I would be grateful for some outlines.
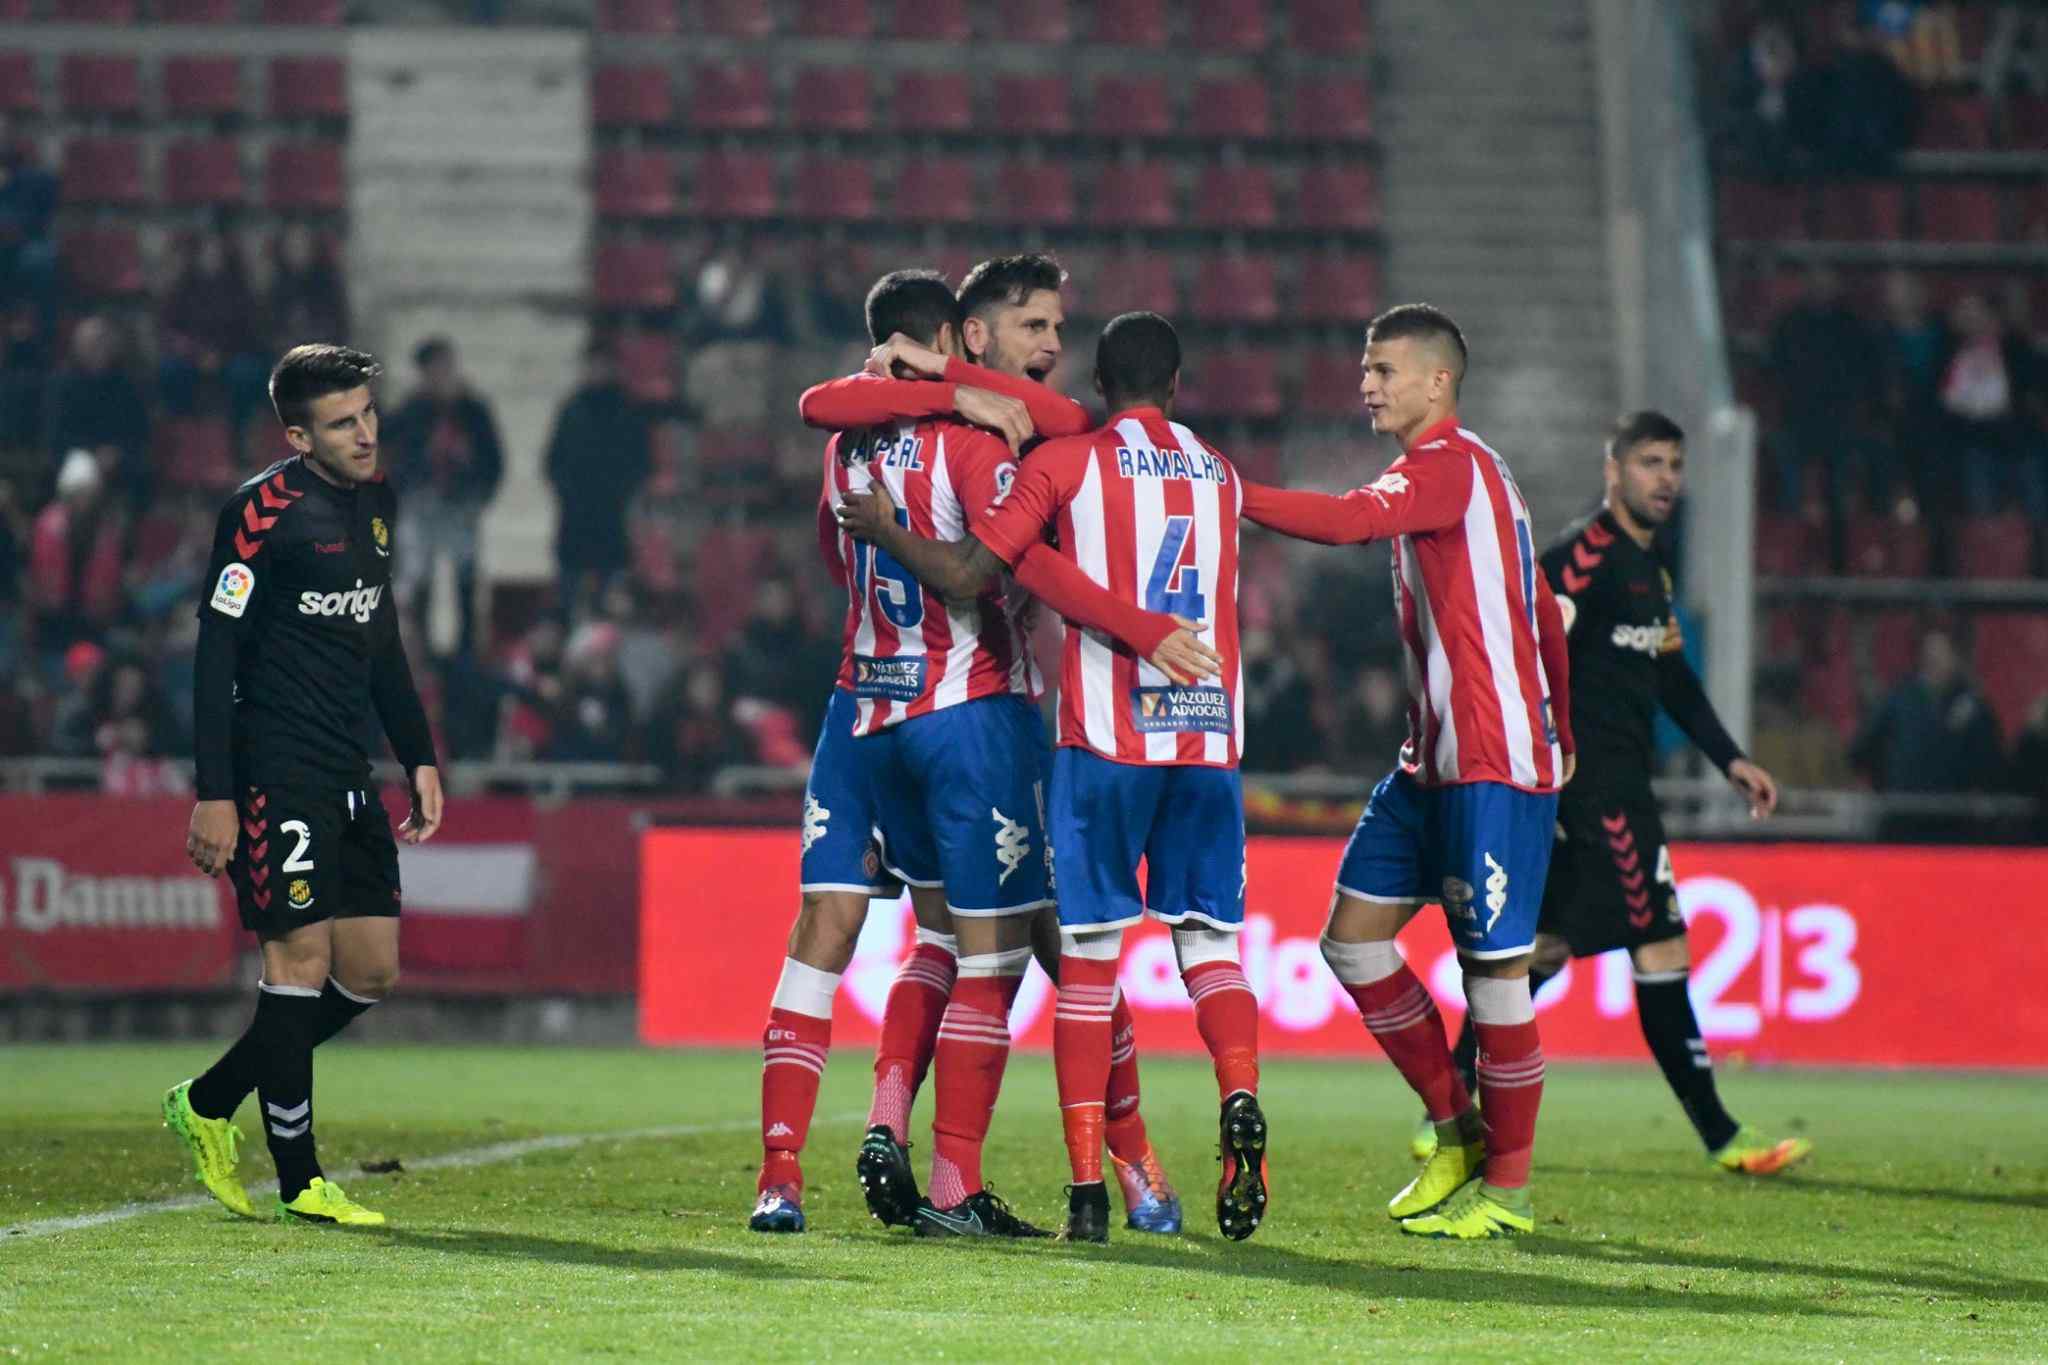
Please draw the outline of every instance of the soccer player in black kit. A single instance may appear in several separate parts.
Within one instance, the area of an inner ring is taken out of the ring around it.
[[[1729,1115],[1718,1097],[1710,1059],[1687,992],[1690,952],[1665,835],[1651,789],[1652,725],[1659,704],[1748,801],[1754,818],[1766,818],[1777,805],[1776,782],[1729,737],[1685,656],[1679,622],[1672,608],[1673,582],[1653,540],[1674,510],[1684,482],[1683,431],[1660,412],[1640,411],[1620,417],[1609,435],[1604,458],[1605,499],[1599,512],[1572,527],[1540,559],[1558,599],[1570,642],[1571,719],[1578,746],[1577,774],[1559,798],[1558,834],[1545,887],[1529,979],[1536,992],[1572,959],[1626,947],[1632,957],[1639,1021],[1651,1052],[1714,1162],[1729,1172],[1774,1175],[1808,1155],[1811,1144],[1804,1138],[1771,1141]],[[1469,1015],[1454,1055],[1469,1081],[1478,1049]],[[1426,1160],[1435,1128],[1422,1125],[1411,1147]]]
[[[195,699],[196,803],[186,853],[202,872],[232,879],[242,925],[259,936],[264,966],[254,1016],[244,1035],[203,1075],[172,1088],[163,1099],[164,1120],[185,1144],[200,1180],[221,1203],[242,1216],[257,1216],[235,1169],[240,1134],[231,1117],[253,1088],[279,1180],[277,1218],[374,1227],[386,1222],[323,1177],[315,1152],[312,1103],[313,1051],[388,993],[397,980],[400,897],[397,850],[382,801],[371,788],[365,735],[373,712],[409,777],[413,809],[399,832],[411,844],[430,838],[441,822],[442,794],[429,728],[401,643],[390,587],[397,504],[378,462],[378,413],[371,385],[382,371],[371,356],[339,345],[301,345],[286,353],[272,372],[269,395],[294,453],[237,489],[221,512],[199,612]]]

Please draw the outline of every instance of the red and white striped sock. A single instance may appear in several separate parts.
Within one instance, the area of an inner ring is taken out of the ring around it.
[[[1120,935],[1113,932],[1083,940],[1085,952],[1110,956],[1076,956],[1076,943],[1069,938],[1062,955],[1054,1028],[1055,1071],[1064,1132],[1075,1184],[1102,1182],[1105,1100],[1111,1065],[1111,1040]]]
[[[830,1044],[832,1004],[841,975],[822,971],[786,958],[763,1035],[763,1065],[761,1089],[761,1130],[764,1155],[757,1183],[759,1190],[782,1184],[803,1185],[799,1154],[805,1145]]]
[[[875,1068],[875,1088],[867,1126],[887,1125],[900,1143],[906,1139],[912,1105],[931,1063],[942,1018],[955,981],[957,940],[919,927],[915,949],[901,965],[885,1004]]]
[[[1149,1148],[1149,1139],[1140,1108],[1140,1082],[1135,1041],[1135,1028],[1129,1007],[1119,986],[1115,995],[1111,1018],[1111,1067],[1105,1097],[1105,1135],[1109,1149],[1118,1160],[1128,1164],[1140,1164]]]
[[[1237,960],[1211,960],[1184,967],[1183,980],[1195,1008],[1197,1028],[1212,1057],[1220,1096],[1225,1099],[1239,1092],[1258,1093],[1258,1003]]]
[[[1401,959],[1392,942],[1342,943],[1326,938],[1322,942],[1324,956],[1361,1013],[1361,1017],[1390,1060],[1422,1100],[1429,1118],[1440,1123],[1457,1117],[1471,1108],[1470,1098],[1458,1076],[1439,1011],[1425,987]]]
[[[1520,1188],[1528,1183],[1545,1070],[1538,1031],[1526,979],[1466,977],[1466,989],[1479,1044],[1477,1073],[1486,1138],[1486,1183],[1505,1189]]]
[[[950,1208],[982,1189],[981,1155],[1011,1046],[1007,1019],[1032,953],[1028,946],[1009,952],[970,956],[960,959],[958,978],[937,1035],[933,1161],[929,1197],[939,1208]]]

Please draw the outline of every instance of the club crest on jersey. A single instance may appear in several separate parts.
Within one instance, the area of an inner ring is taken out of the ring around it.
[[[303,910],[312,906],[314,898],[310,884],[304,877],[291,880],[287,889],[287,897],[290,907],[296,910]]]
[[[928,660],[924,655],[911,657],[888,657],[856,656],[854,661],[855,693],[858,697],[908,702],[917,700],[923,694]]]
[[[224,566],[210,600],[211,607],[233,618],[241,618],[246,611],[255,582],[253,571],[245,564],[235,562]]]
[[[380,557],[388,557],[390,552],[389,545],[389,530],[383,519],[374,515],[371,520],[371,531],[373,547]]]
[[[1229,695],[1221,688],[1171,685],[1162,687],[1139,687],[1132,692],[1132,723],[1139,733],[1186,732],[1231,733],[1234,729]]]

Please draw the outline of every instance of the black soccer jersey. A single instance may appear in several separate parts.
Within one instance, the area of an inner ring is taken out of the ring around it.
[[[227,799],[245,787],[361,788],[368,782],[367,722],[373,710],[407,769],[436,762],[427,723],[399,639],[390,586],[396,511],[394,491],[383,481],[336,487],[293,456],[239,487],[220,513],[209,570],[198,606],[201,628],[196,667],[197,794],[202,800]]]
[[[1659,703],[1717,767],[1723,769],[1742,754],[1715,714],[1697,676],[1683,655],[1681,627],[1672,609],[1673,579],[1655,550],[1638,546],[1606,510],[1574,525],[1540,559],[1560,603],[1569,632],[1572,724],[1578,748],[1576,787],[1602,788],[1648,783],[1654,712]]]

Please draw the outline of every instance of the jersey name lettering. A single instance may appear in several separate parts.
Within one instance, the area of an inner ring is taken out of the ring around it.
[[[1158,450],[1118,446],[1116,452],[1119,473],[1126,479],[1143,477],[1212,482],[1222,486],[1229,483],[1228,469],[1223,461],[1206,451],[1193,455],[1174,449]]]

